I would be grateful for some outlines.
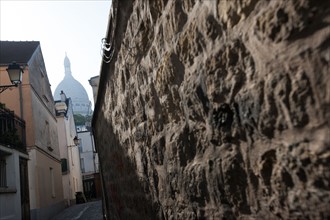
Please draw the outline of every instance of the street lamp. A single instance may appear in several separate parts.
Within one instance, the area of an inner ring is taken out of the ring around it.
[[[77,146],[80,145],[80,138],[79,140],[77,136],[75,136],[73,140],[74,140],[74,144]]]
[[[18,65],[15,61],[10,64],[9,64],[7,69],[6,70],[8,73],[10,80],[12,84],[13,85],[4,85],[0,86],[0,93],[1,93],[7,89],[11,87],[17,87],[22,81],[22,76],[23,70],[20,66],[19,63]]]
[[[72,166],[74,166],[74,162],[72,152],[72,148],[76,146],[80,145],[80,140],[76,135],[73,140],[75,145],[71,145],[67,147],[70,148],[71,154],[71,160]]]

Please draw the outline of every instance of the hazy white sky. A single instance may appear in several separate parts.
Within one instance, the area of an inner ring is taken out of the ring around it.
[[[93,76],[99,75],[102,58],[100,54],[101,46],[101,39],[105,37],[111,4],[111,0],[74,0],[70,1],[66,0],[40,0],[34,1],[0,0],[0,40],[17,41],[40,41],[42,51],[51,88],[53,94],[56,87],[64,77],[64,60],[66,52],[71,64],[71,70],[74,78],[80,82],[85,88],[89,96],[89,99],[93,102],[92,90],[88,81]]]

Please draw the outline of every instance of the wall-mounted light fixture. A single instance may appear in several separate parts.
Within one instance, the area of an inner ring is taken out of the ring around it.
[[[71,154],[71,160],[72,166],[74,166],[74,162],[72,152],[72,147],[79,146],[80,144],[80,140],[76,135],[73,140],[74,141],[74,145],[71,145],[67,147],[70,148]]]
[[[23,69],[20,67],[21,66],[14,61],[10,64],[9,64],[7,69],[6,70],[8,73],[10,80],[12,84],[13,85],[1,85],[0,88],[0,93],[1,93],[7,89],[11,87],[17,87],[22,81],[22,79]]]
[[[74,140],[74,143],[76,146],[80,145],[80,140],[76,135],[73,140]]]

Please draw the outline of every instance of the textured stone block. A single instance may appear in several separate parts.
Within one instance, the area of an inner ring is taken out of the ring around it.
[[[228,0],[200,1],[170,0],[130,1],[114,1],[112,25],[114,29],[111,36],[115,43],[115,57],[109,65],[103,65],[101,71],[104,76],[103,95],[100,90],[93,123],[96,143],[100,157],[108,214],[115,219],[320,219],[330,218],[330,140],[329,125],[330,111],[329,36],[330,9],[329,1],[301,0],[294,1],[278,0]]]

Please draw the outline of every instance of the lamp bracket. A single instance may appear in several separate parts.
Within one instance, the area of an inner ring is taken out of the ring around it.
[[[5,90],[11,87],[17,87],[17,84],[13,84],[15,85],[6,85],[0,86],[0,93],[4,92]]]

